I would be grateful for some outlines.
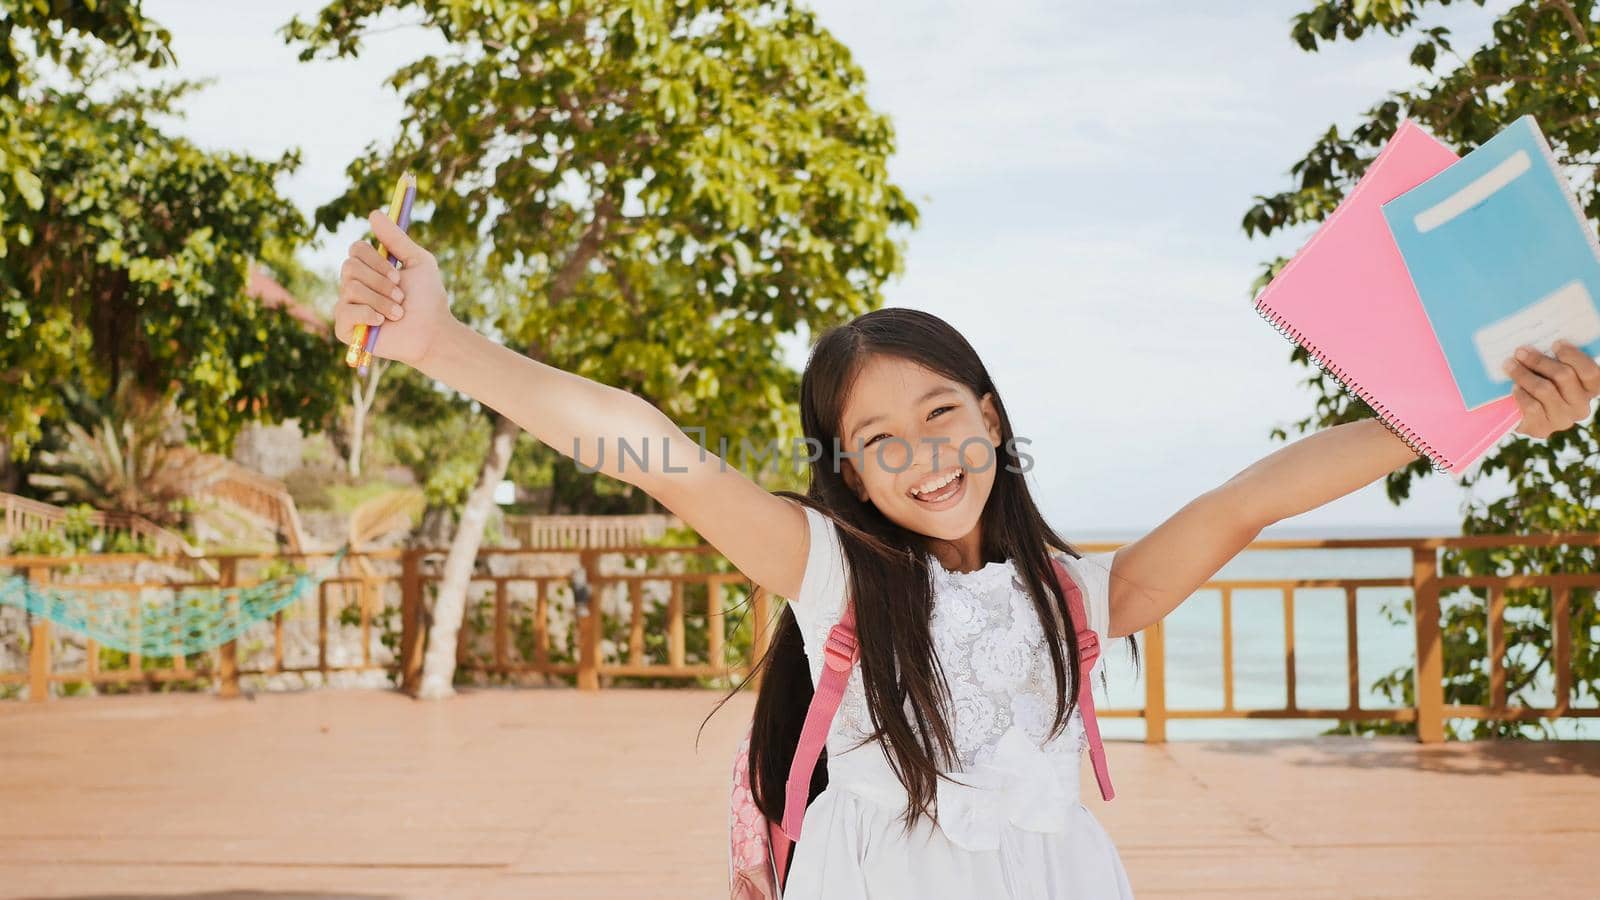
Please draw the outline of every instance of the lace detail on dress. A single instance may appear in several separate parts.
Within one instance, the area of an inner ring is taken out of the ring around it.
[[[1013,725],[1020,727],[1029,739],[1049,753],[1077,752],[1085,743],[1081,721],[1075,711],[1061,735],[1045,744],[1055,710],[1055,688],[1044,631],[1037,613],[1011,562],[991,563],[971,573],[950,572],[935,561],[931,563],[934,585],[934,608],[931,620],[931,635],[953,700],[953,731],[962,769],[990,760],[1001,739]]]
[[[958,769],[964,770],[992,758],[1002,737],[1014,725],[1020,726],[1027,738],[1048,753],[1075,753],[1087,746],[1080,718],[1075,710],[1063,732],[1045,744],[1055,710],[1055,689],[1043,627],[1010,561],[990,564],[971,573],[951,573],[932,560],[934,605],[930,621],[932,641],[951,693],[951,727],[958,754]],[[853,749],[873,731],[859,665],[853,668],[828,743],[831,753]],[[818,625],[818,645],[827,632]]]

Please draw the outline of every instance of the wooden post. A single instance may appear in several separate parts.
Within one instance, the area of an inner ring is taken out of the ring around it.
[[[1346,587],[1346,620],[1347,684],[1347,709],[1353,714],[1361,708],[1361,697],[1357,595],[1357,587]]]
[[[1421,743],[1435,743],[1444,741],[1443,694],[1443,657],[1440,624],[1440,601],[1435,551],[1432,547],[1415,547],[1413,551],[1414,616],[1416,648],[1415,685],[1417,737]]]
[[[1508,700],[1505,664],[1506,651],[1505,640],[1505,620],[1506,602],[1505,589],[1499,586],[1490,586],[1487,615],[1489,659],[1490,663],[1490,706],[1493,711],[1503,714]]]
[[[600,642],[598,636],[597,614],[591,604],[589,611],[578,617],[578,690],[600,690],[600,667],[597,662],[600,657]]]
[[[364,669],[372,665],[371,642],[371,627],[373,614],[377,609],[374,599],[381,596],[372,578],[364,578],[359,587],[360,609],[360,625],[362,645],[362,664]]]
[[[1282,591],[1285,655],[1286,710],[1295,710],[1297,706],[1297,668],[1295,644],[1294,597],[1293,587],[1284,587]]]
[[[218,696],[222,699],[236,698],[240,695],[238,675],[237,652],[237,638],[224,643],[220,648]],[[219,587],[230,588],[237,584],[237,558],[227,557],[221,561]],[[238,622],[239,614],[236,594],[228,594],[224,596],[224,603],[230,602],[234,620]]]
[[[318,652],[318,667],[320,676],[319,687],[328,687],[328,616],[327,589],[329,585],[327,581],[323,581],[318,584],[317,597],[317,630]]]
[[[1146,743],[1166,743],[1166,719],[1164,657],[1164,622],[1158,621],[1143,631],[1145,646],[1142,654],[1145,662],[1145,702],[1144,717],[1146,725]]]
[[[667,624],[668,664],[674,668],[681,668],[685,662],[685,630],[683,600],[685,583],[680,580],[673,580],[671,587],[671,592],[668,603]]]
[[[40,616],[32,616],[30,632],[29,699],[33,702],[44,702],[50,699],[51,645],[53,639],[50,621]],[[48,583],[50,572],[47,566],[28,567],[28,579],[31,585],[41,587]]]
[[[1572,689],[1572,640],[1571,597],[1573,587],[1559,588],[1552,587],[1552,612],[1551,616],[1553,651],[1552,657],[1555,677],[1555,700],[1551,714],[1558,716],[1566,716],[1570,709]]]
[[[455,654],[455,669],[464,670],[471,668],[471,663],[469,651],[471,635],[469,631],[474,602],[469,584],[464,604],[464,612],[461,623],[457,630]]]
[[[724,650],[725,634],[725,619],[723,605],[723,586],[730,576],[716,576],[708,581],[707,602],[707,661],[717,673],[722,673],[728,668]]]
[[[644,581],[624,581],[620,583],[629,597],[631,608],[631,616],[629,646],[629,663],[633,665],[641,665],[645,664],[644,647]]]
[[[578,616],[579,638],[579,667],[577,677],[577,686],[580,691],[597,691],[600,687],[598,671],[600,655],[600,633],[602,585],[599,580],[598,554],[593,551],[584,551],[580,555],[590,593],[587,613]]]
[[[279,610],[274,616],[273,671],[275,675],[282,674],[284,661],[284,610]]]
[[[771,632],[769,596],[764,587],[757,586],[752,597],[752,610],[753,622],[751,658],[749,662],[752,670],[766,652],[770,642]],[[757,671],[751,680],[753,688],[759,692],[762,672]]]
[[[1221,592],[1221,630],[1222,652],[1223,710],[1232,713],[1235,707],[1234,660],[1232,613],[1232,587],[1222,587]]]
[[[549,662],[549,630],[548,626],[549,608],[548,595],[552,582],[545,579],[536,579],[534,583],[536,592],[533,629],[534,639],[534,661],[536,666],[545,667]],[[548,672],[541,672],[541,676],[548,676]]]
[[[401,584],[402,594],[401,609],[402,629],[399,661],[402,691],[414,695],[420,682],[426,635],[423,619],[422,586],[420,566],[420,551],[414,548],[405,550],[402,554],[402,567]]]
[[[495,600],[493,634],[494,664],[497,672],[504,674],[509,664],[509,627],[507,585],[505,580],[496,580],[495,585]]]

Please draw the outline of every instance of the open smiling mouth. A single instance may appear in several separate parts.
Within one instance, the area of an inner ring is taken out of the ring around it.
[[[926,489],[914,488],[910,494],[919,504],[935,509],[945,508],[954,505],[965,492],[965,472],[961,469],[955,469],[943,476],[925,481]]]

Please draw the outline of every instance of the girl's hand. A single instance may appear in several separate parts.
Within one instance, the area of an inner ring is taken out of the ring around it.
[[[382,325],[372,355],[417,366],[453,320],[435,256],[407,237],[383,212],[375,210],[368,215],[374,234],[402,264],[397,269],[365,239],[352,244],[340,271],[339,296],[334,313],[335,335],[341,342],[349,345],[355,324]]]
[[[1557,341],[1554,346],[1555,357],[1544,355],[1529,347],[1518,348],[1517,355],[1505,362],[1505,370],[1514,382],[1513,393],[1525,417],[1515,431],[1536,438],[1546,438],[1590,417],[1592,400],[1600,394],[1600,366],[1583,351],[1564,341]]]

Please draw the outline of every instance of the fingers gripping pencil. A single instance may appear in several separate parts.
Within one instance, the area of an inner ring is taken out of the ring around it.
[[[359,322],[352,328],[351,341],[345,357],[346,366],[358,367],[358,375],[366,375],[381,327],[376,325],[370,327]],[[416,178],[411,172],[402,174],[396,184],[388,212],[388,216],[403,233],[409,225],[416,189]],[[385,254],[390,264],[398,266],[400,260],[380,243],[379,250]]]

